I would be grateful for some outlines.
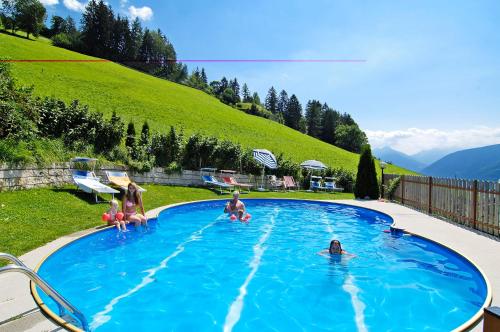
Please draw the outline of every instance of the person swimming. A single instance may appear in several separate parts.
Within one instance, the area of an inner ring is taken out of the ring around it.
[[[355,257],[355,255],[351,254],[346,251],[342,249],[342,246],[339,240],[333,239],[330,243],[329,249],[325,249],[319,252],[318,254],[326,256],[337,255],[343,255],[345,254],[350,256]]]
[[[226,203],[224,211],[225,213],[236,214],[237,214],[239,220],[242,221],[244,220],[244,216],[246,208],[245,207],[244,203],[239,200],[239,191],[234,191],[233,194],[233,199],[230,201]]]

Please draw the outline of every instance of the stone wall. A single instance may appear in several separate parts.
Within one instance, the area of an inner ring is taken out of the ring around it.
[[[67,184],[73,184],[69,163],[58,163],[47,167],[41,168],[35,166],[31,167],[27,166],[22,168],[0,166],[0,191],[26,189],[53,186],[61,186]],[[201,171],[184,170],[181,174],[166,174],[163,168],[155,168],[146,173],[141,173],[129,171],[124,167],[117,166],[110,168],[103,168],[96,171],[96,175],[100,177],[102,182],[108,184],[105,173],[106,170],[124,170],[128,172],[130,178],[134,181],[140,184],[156,184],[186,186],[202,186]],[[255,184],[256,179],[253,175],[235,174],[234,176],[238,182]]]

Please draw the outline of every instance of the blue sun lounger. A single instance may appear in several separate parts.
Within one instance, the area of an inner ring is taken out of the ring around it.
[[[325,178],[325,181],[324,186],[326,189],[326,191],[338,192],[342,192],[344,189],[345,188],[336,187],[336,184],[333,178]]]
[[[224,191],[225,188],[229,194],[230,191],[234,186],[225,183],[217,180],[215,177],[207,175],[202,175],[202,179],[205,185],[206,185],[214,189],[219,191],[222,194]]]

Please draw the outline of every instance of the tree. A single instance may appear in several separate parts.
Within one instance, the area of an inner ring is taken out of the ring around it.
[[[286,108],[286,112],[284,115],[285,125],[296,130],[300,130],[300,121],[302,117],[302,108],[300,103],[297,97],[293,94],[290,98]]]
[[[252,101],[251,98],[250,92],[246,83],[244,83],[242,89],[242,94],[243,102],[247,103]]]
[[[62,17],[55,15],[51,18],[50,36],[56,35],[62,33],[66,33],[65,29],[66,23],[65,19]]]
[[[140,146],[145,147],[149,147],[150,139],[150,130],[149,125],[147,121],[146,120],[143,124],[141,132],[140,140],[139,142]]]
[[[316,100],[308,101],[306,108],[306,116],[307,134],[313,137],[318,138],[320,137],[322,128],[321,129],[322,110],[322,106],[320,102]]]
[[[204,68],[202,68],[201,73],[201,80],[203,83],[205,88],[206,86],[207,88],[208,80],[207,76],[204,69]]]
[[[226,88],[220,97],[220,100],[224,103],[229,105],[234,104],[235,98],[235,94],[234,92],[230,87]]]
[[[374,159],[372,155],[370,146],[366,143],[362,148],[358,166],[358,170],[355,184],[354,193],[356,198],[363,198],[368,197],[372,199],[378,199],[380,194],[379,189],[376,172]]]
[[[143,36],[143,32],[142,27],[138,18],[136,17],[132,24],[130,31],[131,44],[130,45],[127,49],[128,50],[126,60],[129,61],[134,61],[138,59],[139,55],[139,50],[142,44]]]
[[[2,5],[0,13],[0,17],[3,24],[6,30],[10,29],[13,34],[17,28],[16,23],[16,1],[14,0],[2,0]]]
[[[322,116],[321,137],[320,135],[321,140],[330,144],[335,144],[335,130],[337,126],[339,117],[339,113],[335,111],[328,107],[329,106],[325,103],[322,108],[323,108]]]
[[[285,117],[285,113],[287,112],[287,108],[289,100],[287,92],[284,90],[283,89],[280,93],[277,105],[277,110],[278,116],[284,119]]]
[[[15,6],[15,21],[17,26],[25,31],[29,40],[29,34],[33,34],[36,37],[38,37],[41,30],[42,30],[44,22],[46,18],[46,9],[40,1],[36,0],[17,0]]]
[[[358,125],[342,125],[337,126],[335,130],[335,145],[339,147],[352,152],[359,153],[363,145],[367,143],[367,139],[365,133],[359,129]]]
[[[234,93],[233,102],[234,104],[238,102],[240,102],[240,87],[238,82],[236,78],[233,79],[235,80],[230,81],[229,87],[232,89]]]
[[[261,104],[260,98],[257,92],[254,92],[252,96],[252,102],[258,105],[262,105]]]
[[[134,125],[134,123],[130,121],[127,127],[127,132],[125,142],[125,146],[130,149],[133,149],[135,145],[136,137],[136,133]]]
[[[268,92],[265,102],[265,108],[276,116],[278,113],[278,102],[276,90],[272,87],[271,87]]]

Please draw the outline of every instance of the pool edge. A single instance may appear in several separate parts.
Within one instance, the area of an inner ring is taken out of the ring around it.
[[[459,332],[468,331],[477,325],[483,318],[484,309],[491,304],[493,299],[492,295],[491,284],[484,272],[473,260],[451,247],[440,242],[419,234],[397,227],[397,220],[391,214],[372,208],[340,202],[333,200],[321,200],[293,198],[244,198],[244,200],[285,200],[326,203],[332,203],[340,205],[374,211],[387,216],[391,218],[393,222],[390,227],[403,232],[429,241],[439,245],[449,250],[463,258],[476,268],[483,278],[485,282],[487,291],[486,298],[479,311],[463,324],[452,330],[454,332]],[[34,300],[44,314],[48,315],[50,318],[63,328],[76,332],[85,332],[85,331],[70,323],[53,312],[41,299],[36,289],[36,285],[32,282],[30,282],[31,293]],[[188,201],[166,205],[147,211],[146,215],[148,219],[156,219],[164,211],[170,208],[194,203],[223,201],[227,201],[227,198],[223,199],[212,199]],[[99,232],[104,231],[115,226],[108,226],[102,228],[89,230],[89,232],[75,238],[45,255],[34,269],[35,273],[47,259],[55,253],[60,250],[76,241]]]

